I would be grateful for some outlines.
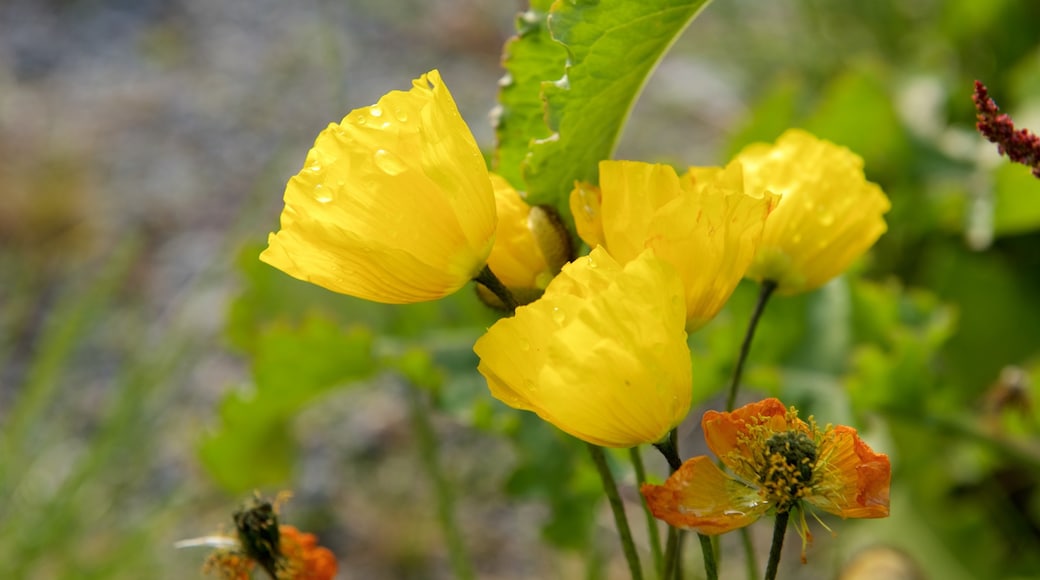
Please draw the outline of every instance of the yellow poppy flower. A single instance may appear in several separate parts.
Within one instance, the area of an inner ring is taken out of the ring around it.
[[[691,369],[684,328],[685,312],[682,284],[673,268],[648,251],[622,266],[602,248],[565,266],[547,288],[542,298],[517,310],[515,316],[498,321],[473,347],[480,358],[478,369],[487,380],[492,395],[514,408],[532,411],[569,434],[596,445],[621,448],[659,441],[686,416],[691,402]]]
[[[692,331],[704,325],[718,313],[744,275],[755,254],[765,221],[776,199],[772,194],[746,195],[740,166],[732,166],[724,170],[716,168],[694,168],[680,178],[670,166],[629,161],[602,161],[600,165],[600,187],[580,183],[572,193],[570,202],[579,235],[592,247],[603,244],[620,263],[626,263],[647,248],[653,248],[657,256],[673,265],[684,282],[688,330]]]
[[[570,258],[571,250],[569,234],[557,216],[538,206],[529,206],[506,180],[496,174],[490,174],[495,194],[498,222],[494,245],[487,264],[499,279],[513,294],[519,304],[528,304],[539,297],[553,277]],[[494,306],[502,307],[500,301],[485,286],[477,285],[478,291],[482,299]]]
[[[766,191],[781,194],[779,204],[767,220],[760,248],[746,275],[757,281],[769,280],[777,283],[777,293],[794,294],[815,289],[846,270],[853,261],[867,251],[887,229],[883,216],[890,208],[890,202],[878,185],[865,180],[862,158],[845,148],[815,137],[805,131],[793,129],[786,132],[772,145],[762,143],[750,145],[735,157],[734,162],[743,165],[745,186],[750,191]]]
[[[804,503],[845,518],[879,518],[888,516],[891,467],[887,456],[873,451],[859,437],[855,429],[844,426],[819,428],[811,418],[808,424],[797,418],[797,413],[773,397],[727,412],[707,411],[702,419],[702,427],[708,447],[734,475],[723,472],[709,456],[699,456],[688,460],[662,485],[643,484],[641,490],[654,516],[675,527],[694,530],[706,534],[720,534],[749,525],[772,509],[781,512],[797,509],[801,512],[800,533],[805,544],[810,537],[805,526]]]
[[[259,258],[296,278],[339,292],[383,303],[409,303],[439,299],[460,289],[482,269],[491,250],[496,224],[494,195],[485,162],[438,71],[434,70],[414,81],[412,90],[388,92],[377,104],[350,112],[339,124],[330,124],[318,137],[301,170],[287,185],[280,232],[269,236],[269,246]]]

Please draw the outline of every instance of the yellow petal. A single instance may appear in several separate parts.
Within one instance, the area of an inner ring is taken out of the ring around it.
[[[287,185],[280,232],[271,235],[261,259],[293,276],[331,290],[379,302],[404,303],[432,300],[451,294],[467,283],[484,265],[491,250],[496,223],[494,194],[480,150],[436,69],[414,81],[411,91],[392,91],[375,105],[350,112],[340,124],[331,124],[318,137],[301,170]]]
[[[846,270],[853,261],[867,251],[887,228],[883,216],[890,208],[889,200],[877,185],[866,181],[861,158],[845,148],[817,138],[802,130],[789,130],[780,137],[775,145],[757,144],[747,147],[733,160],[742,164],[747,190],[782,194],[780,202],[767,221],[760,249],[748,271],[747,277],[758,281],[770,280],[778,282],[778,293],[792,294],[815,289]]]
[[[601,200],[601,191],[599,187],[585,182],[576,182],[570,197],[569,204],[578,235],[591,249],[605,244],[602,219]]]
[[[772,195],[749,196],[744,193],[742,172],[739,166],[728,168],[694,168],[681,179],[670,166],[624,161],[603,161],[600,167],[604,244],[622,262],[650,247],[661,258],[674,266],[683,280],[687,307],[687,330],[695,330],[713,318],[727,301],[755,255],[766,218],[776,200]]]
[[[532,218],[537,219],[537,215],[532,215],[533,208],[525,203],[515,189],[503,178],[495,174],[490,174],[494,189],[498,218],[498,226],[494,246],[488,259],[488,265],[502,283],[511,289],[534,289],[543,290],[551,279],[554,273],[531,226]]]
[[[512,407],[531,411],[565,431],[588,442],[609,447],[626,447],[658,441],[687,415],[691,400],[691,372],[685,331],[681,281],[670,266],[648,252],[622,267],[602,247],[564,267],[538,301],[518,309],[514,317],[498,321],[473,347],[480,358],[478,369],[486,378],[493,395]]]
[[[722,534],[749,525],[763,515],[770,506],[758,491],[732,478],[721,471],[708,456],[698,456],[688,460],[661,485],[642,484],[641,491],[653,515],[674,527],[693,530],[703,534]]]

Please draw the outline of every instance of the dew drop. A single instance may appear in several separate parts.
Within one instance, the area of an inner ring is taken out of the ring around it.
[[[359,125],[366,125],[367,121],[364,117],[358,117],[356,120],[356,124]]]
[[[369,108],[369,114],[374,117],[381,117],[383,113],[381,107],[374,105]]]
[[[556,323],[562,325],[566,320],[566,313],[558,307],[554,307],[552,313],[553,318]]]
[[[397,175],[404,172],[407,168],[400,159],[395,155],[384,149],[378,149],[374,154],[374,159],[376,166],[389,175]]]
[[[738,510],[725,510],[722,515],[731,516],[742,516],[747,515],[743,512]]]
[[[314,186],[312,194],[317,202],[321,203],[328,203],[333,201],[334,197],[331,191],[319,183]]]
[[[308,170],[312,172],[316,173],[321,171],[322,167],[320,164],[316,163],[308,167]]]
[[[501,77],[498,81],[498,86],[503,88],[508,87],[514,84],[514,80],[511,74],[507,72],[506,74]]]
[[[395,117],[398,121],[403,123],[408,121],[409,117],[406,111],[402,109],[395,109],[394,114]]]

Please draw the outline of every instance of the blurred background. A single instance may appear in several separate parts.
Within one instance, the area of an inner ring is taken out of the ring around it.
[[[490,151],[501,49],[525,3],[500,0],[252,0],[2,0],[0,21],[0,578],[199,578],[205,550],[173,550],[175,540],[230,530],[232,512],[254,492],[295,491],[282,518],[318,535],[338,555],[343,578],[453,578],[437,513],[451,487],[460,534],[478,578],[624,578],[626,573],[599,486],[582,450],[544,424],[492,401],[475,369],[472,341],[495,319],[468,291],[436,304],[389,308],[340,297],[291,279],[256,261],[268,233],[277,228],[283,190],[321,129],[432,68],[439,68],[481,145]],[[773,301],[755,343],[744,400],[774,394],[827,422],[852,424],[893,459],[892,518],[875,522],[827,521],[837,535],[818,527],[807,567],[798,562],[798,539],[790,537],[782,575],[789,578],[873,577],[861,567],[895,562],[907,578],[1040,578],[1040,425],[1034,400],[1040,364],[1040,181],[1005,161],[973,131],[972,80],[981,79],[1019,127],[1040,128],[1040,3],[1018,0],[778,1],[717,0],[686,32],[653,75],[625,131],[617,157],[700,165],[723,163],[742,146],[799,125],[862,154],[868,175],[892,197],[889,231],[859,270],[809,296]],[[756,291],[743,286],[720,318],[692,338],[697,405],[683,431],[684,457],[704,450],[697,426],[702,409],[718,406]],[[635,478],[619,454],[617,465],[634,524],[641,523]],[[737,539],[724,537],[724,578],[742,577]],[[753,528],[764,561],[769,525]],[[663,475],[664,463],[647,452],[650,471]],[[386,373],[383,357],[406,361]],[[433,455],[441,472],[421,467]]]

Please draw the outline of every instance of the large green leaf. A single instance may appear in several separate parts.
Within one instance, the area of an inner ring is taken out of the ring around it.
[[[499,105],[494,116],[497,143],[492,168],[520,190],[525,190],[521,168],[532,141],[549,137],[551,132],[545,122],[542,95],[542,81],[559,78],[565,70],[567,53],[564,47],[551,38],[547,25],[548,13],[552,0],[533,0],[529,10],[519,15],[516,22],[517,34],[505,44],[502,64],[508,73],[500,80]]]
[[[335,388],[368,376],[375,370],[371,333],[361,328],[345,331],[336,323],[318,316],[310,316],[298,327],[281,324],[271,325],[257,339],[257,350],[253,366],[255,389],[249,393],[233,392],[221,404],[221,424],[218,430],[204,439],[199,450],[202,462],[213,477],[229,492],[240,493],[260,486],[285,483],[291,474],[297,448],[289,426],[297,414],[317,397]]]
[[[661,57],[709,0],[647,0],[639,3],[626,0],[561,0],[554,3],[549,16],[549,29],[553,38],[567,48],[567,64],[564,76],[543,79],[541,86],[546,108],[545,117],[550,133],[547,137],[533,141],[523,164],[528,203],[555,206],[564,217],[570,215],[567,201],[575,180],[598,181],[598,162],[611,156],[633,104]],[[516,81],[522,65],[516,62],[511,73]]]

